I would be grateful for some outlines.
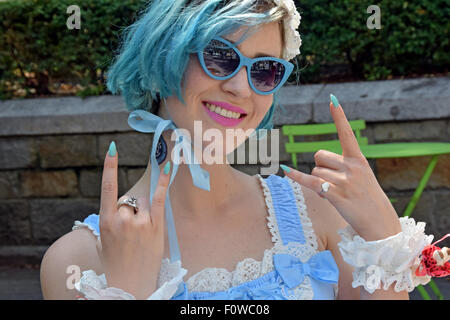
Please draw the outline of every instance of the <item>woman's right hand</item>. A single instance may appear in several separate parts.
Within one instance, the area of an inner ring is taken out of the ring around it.
[[[97,242],[97,250],[103,266],[108,287],[114,287],[119,288],[135,296],[136,300],[147,299],[157,288],[157,282],[164,250],[165,201],[170,175],[161,172],[150,209],[148,198],[137,198],[138,212],[134,214],[134,208],[124,205],[117,207],[118,198],[118,180],[117,176],[118,164],[118,155],[113,141],[110,147],[112,151],[112,157],[108,152],[105,158],[102,180],[100,214],[99,215],[100,241]]]

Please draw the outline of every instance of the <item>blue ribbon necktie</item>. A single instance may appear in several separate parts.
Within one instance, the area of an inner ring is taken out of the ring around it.
[[[304,263],[294,256],[289,254],[275,254],[273,257],[274,268],[279,274],[283,281],[289,289],[295,288],[303,282],[306,275],[307,275],[317,280],[328,283],[338,283],[339,275],[339,270],[330,251],[326,250],[317,253]]]
[[[168,230],[170,253],[170,259],[173,263],[181,258],[173,217],[169,193],[170,187],[175,177],[181,160],[180,151],[182,150],[185,162],[189,167],[192,178],[193,184],[197,187],[204,190],[210,191],[210,185],[209,174],[206,170],[202,169],[195,156],[190,140],[184,135],[182,131],[178,129],[172,120],[165,120],[156,115],[144,110],[135,110],[128,116],[128,123],[134,130],[145,133],[149,133],[154,132],[151,154],[151,173],[150,200],[150,205],[158,182],[160,171],[156,157],[156,151],[158,143],[163,131],[168,130],[174,130],[176,137],[175,145],[173,150],[174,158],[172,160],[173,168],[166,197],[165,205],[166,221]]]

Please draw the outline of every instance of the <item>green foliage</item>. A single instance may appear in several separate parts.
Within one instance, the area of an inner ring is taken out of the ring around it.
[[[8,87],[18,87],[24,89],[30,89],[31,94],[41,95],[52,94],[49,88],[50,84],[60,82],[97,86],[105,83],[102,78],[118,46],[120,30],[132,23],[135,19],[135,15],[144,7],[145,1],[141,0],[114,1],[110,0],[79,0],[75,3],[81,8],[81,29],[70,30],[65,24],[70,15],[65,10],[75,2],[67,0],[9,0],[0,4],[0,85],[1,89],[0,96],[5,95]]]
[[[381,29],[367,29],[366,21],[371,14],[366,11],[371,2],[352,0],[294,0],[302,16],[300,28],[302,39],[301,53],[296,62],[300,70],[291,76],[290,82],[311,83],[327,81],[360,80],[377,80],[409,75],[448,72],[450,63],[450,46],[449,42],[450,10],[446,0],[426,0],[404,1],[381,0],[377,4],[381,10]],[[74,2],[67,0],[10,0],[0,3],[0,99],[10,98],[19,91],[23,97],[61,94],[55,89],[61,82],[78,88],[74,93],[81,96],[105,94],[105,74],[118,48],[121,30],[132,23],[145,5],[146,0],[126,0],[122,1],[106,0],[79,0],[75,3],[81,8],[81,29],[68,30],[66,23],[69,15],[65,10]]]
[[[326,0],[294,0],[302,17],[300,31],[303,42],[298,60],[302,70],[300,78],[302,82],[317,82],[327,80],[340,80],[345,77],[363,80],[378,80],[417,74],[444,73],[449,71],[450,59],[449,31],[450,27],[450,7],[447,0],[424,0],[402,1],[382,0],[378,2],[349,0],[330,1]],[[372,12],[367,14],[367,8],[374,3],[381,10],[381,29],[368,29],[366,22]],[[333,69],[340,71],[333,77]]]

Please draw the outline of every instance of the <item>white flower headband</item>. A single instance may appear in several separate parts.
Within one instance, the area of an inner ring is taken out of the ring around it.
[[[285,39],[286,44],[284,49],[282,58],[288,61],[292,59],[300,53],[301,40],[300,35],[297,29],[300,24],[301,17],[295,5],[293,0],[274,0],[275,4],[280,7],[282,7],[288,11],[288,14],[283,20]]]

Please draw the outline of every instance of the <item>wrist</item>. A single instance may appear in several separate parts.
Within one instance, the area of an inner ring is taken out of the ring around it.
[[[359,229],[355,229],[356,233],[362,238],[366,241],[377,241],[386,239],[397,235],[403,231],[401,223],[399,217],[395,214],[395,219],[391,219],[391,221],[379,227],[371,222],[367,227]]]

